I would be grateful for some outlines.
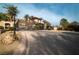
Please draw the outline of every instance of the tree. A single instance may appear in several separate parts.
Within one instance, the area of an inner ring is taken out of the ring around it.
[[[73,21],[73,22],[70,23],[74,25],[79,25],[79,23],[77,21]]]
[[[4,13],[0,13],[0,20],[8,21],[6,20],[8,20],[8,18]]]
[[[73,21],[73,23],[72,21],[68,27],[73,29],[71,30],[78,31],[79,31],[79,23],[76,21]]]
[[[61,26],[63,30],[66,30],[68,25],[69,25],[69,23],[67,19],[63,18],[62,18],[60,22],[60,26]]]
[[[33,21],[34,21],[34,16],[30,16],[29,19]]]
[[[27,25],[27,21],[29,20],[29,15],[25,14],[27,15],[24,16],[26,23]]]
[[[4,7],[6,8],[4,9],[7,9],[7,13],[10,15],[12,20],[14,20],[14,36],[16,35],[16,31],[15,33],[16,28],[15,25],[16,27],[15,22],[16,22],[15,18],[17,15],[18,11],[17,7],[16,7],[12,5],[8,5]]]
[[[34,29],[37,30],[42,30],[44,26],[42,23],[36,23]]]
[[[48,29],[52,26],[51,25],[47,20],[43,20],[44,24],[44,29]]]
[[[24,17],[26,20],[27,21],[29,17],[29,15],[25,15]]]

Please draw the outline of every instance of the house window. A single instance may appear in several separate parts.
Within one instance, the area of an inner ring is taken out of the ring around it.
[[[5,29],[8,29],[9,31],[10,25],[9,23],[5,23]]]

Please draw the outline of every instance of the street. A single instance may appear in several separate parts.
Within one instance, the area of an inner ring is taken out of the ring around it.
[[[74,33],[70,32],[59,32],[47,31],[42,30],[38,31],[19,31],[22,33],[20,33],[22,38],[22,42],[20,43],[23,43],[24,47],[25,46],[22,53],[22,51],[18,51],[21,52],[21,54],[30,55],[78,55],[79,53],[79,33],[76,33],[72,32]]]

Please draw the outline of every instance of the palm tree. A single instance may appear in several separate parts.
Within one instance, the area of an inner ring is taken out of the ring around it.
[[[29,15],[25,14],[27,15],[24,16],[26,23],[27,25],[27,21],[29,20]]]
[[[16,22],[15,18],[18,12],[18,11],[17,7],[16,7],[12,5],[9,5],[5,7],[7,9],[7,13],[11,16],[11,18],[14,22],[14,37],[16,34],[15,30],[16,30],[15,22]]]
[[[29,19],[29,25],[30,23],[29,29],[32,29],[32,26],[34,22],[34,16],[30,16]]]
[[[30,16],[30,20],[34,21],[34,16]]]
[[[26,14],[24,17],[26,20],[27,21],[29,17],[30,16]]]

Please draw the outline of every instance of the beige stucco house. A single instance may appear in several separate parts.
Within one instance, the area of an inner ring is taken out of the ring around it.
[[[3,26],[5,30],[6,28],[7,27],[13,27],[14,26],[14,22],[12,21],[0,21],[0,25],[2,28]]]

